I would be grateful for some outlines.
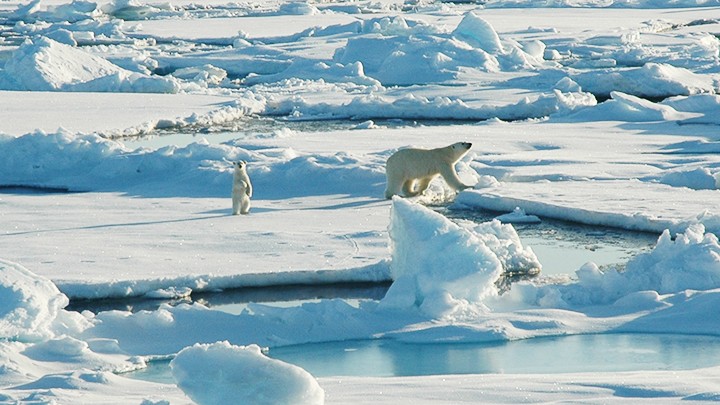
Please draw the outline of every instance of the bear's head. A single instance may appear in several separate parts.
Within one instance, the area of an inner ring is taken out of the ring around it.
[[[460,160],[469,150],[472,146],[472,144],[468,142],[458,142],[448,146],[451,152],[452,158],[456,161]]]
[[[472,144],[468,142],[458,142],[452,145],[451,144],[452,149],[459,152],[465,152],[471,148]]]

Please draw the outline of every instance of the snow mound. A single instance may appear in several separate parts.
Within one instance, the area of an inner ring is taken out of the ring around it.
[[[661,63],[648,63],[638,68],[602,70],[586,72],[571,76],[583,89],[596,95],[608,96],[612,91],[621,92],[644,98],[658,98],[681,95],[690,95],[704,93],[714,93],[715,87],[713,80],[710,76],[697,74],[687,69]]]
[[[149,76],[128,71],[102,58],[45,37],[41,37],[34,40],[26,40],[11,56],[0,73],[0,89],[26,91],[77,91],[110,92],[167,93],[177,93],[180,89],[179,83],[172,78]]]
[[[707,168],[698,168],[690,170],[681,170],[671,171],[661,176],[659,180],[661,183],[676,187],[685,187],[696,190],[713,190],[717,188],[717,183],[716,176]]]
[[[542,266],[538,259],[530,247],[524,247],[517,232],[511,224],[504,224],[497,220],[476,224],[470,221],[464,221],[457,224],[461,227],[470,231],[488,247],[497,257],[501,262],[504,273],[535,273],[540,271]],[[528,218],[538,218],[534,216],[528,216]]]
[[[663,294],[682,291],[686,289],[705,290],[720,288],[720,247],[717,236],[711,233],[705,233],[705,227],[701,224],[696,224],[689,227],[683,234],[679,234],[673,239],[667,230],[660,236],[655,247],[651,252],[639,255],[629,261],[623,274],[627,279],[626,288],[631,288],[635,290],[653,290]],[[618,290],[623,290],[618,285]]]
[[[474,49],[459,41],[438,36],[419,36],[410,41],[401,37],[366,36],[349,39],[346,46],[337,50],[333,60],[344,65],[359,62],[363,65],[365,74],[380,81],[384,85],[404,85],[441,82],[456,78],[460,67],[472,67],[485,71],[499,71],[498,61],[492,56],[481,50]]]
[[[483,50],[491,54],[504,53],[504,49],[497,33],[491,25],[486,21],[472,12],[468,12],[453,32],[454,35],[469,44],[475,47]]]
[[[300,59],[292,62],[288,68],[278,74],[260,75],[251,74],[242,81],[247,85],[252,85],[260,83],[271,83],[294,78],[308,80],[321,80],[328,82],[355,83],[354,84],[380,88],[380,81],[365,76],[363,69],[363,65],[359,62],[348,63],[346,66],[338,63],[330,65],[324,62],[320,62],[309,60]]]
[[[678,111],[714,114],[720,107],[720,95],[712,94],[697,94],[699,95],[673,97],[665,100],[661,103],[672,107]]]
[[[285,3],[280,6],[278,11],[278,15],[316,15],[321,13],[318,8],[306,2],[299,1],[295,2]]]
[[[258,405],[269,404],[323,405],[324,401],[324,392],[315,379],[303,369],[265,356],[258,345],[234,346],[227,342],[218,342],[213,344],[199,344],[183,349],[171,363],[172,373],[180,388],[194,401],[200,405],[221,404],[253,404]]]
[[[538,42],[527,48],[532,54],[525,51],[522,46],[512,41],[502,42],[494,28],[484,20],[471,12],[466,14],[455,30],[449,34],[431,32],[409,36],[409,32],[391,35],[385,32],[381,35],[371,34],[350,38],[345,47],[337,49],[333,57],[335,62],[345,65],[360,62],[366,75],[378,80],[384,85],[403,85],[435,83],[457,79],[461,73],[471,69],[487,72],[512,71],[523,69],[530,69],[545,63],[534,56],[544,45]]]
[[[474,227],[458,225],[427,208],[400,198],[394,198],[389,230],[392,259],[391,268],[393,283],[381,303],[384,308],[397,309],[419,308],[423,312],[434,317],[440,317],[479,307],[485,298],[498,295],[495,283],[504,271],[541,267],[532,250],[523,248],[512,226],[495,221]]]
[[[323,102],[311,102],[300,97],[274,104],[266,110],[273,115],[291,115],[295,118],[310,119],[326,119],[331,116],[335,119],[352,119],[356,120],[381,119],[445,119],[484,120],[494,118],[505,120],[514,120],[532,117],[540,118],[554,114],[570,114],[574,111],[597,105],[596,99],[590,93],[563,93],[556,90],[551,93],[542,94],[533,99],[525,98],[514,103],[500,106],[488,105],[472,106],[459,99],[451,99],[447,97],[439,97],[428,98],[420,95],[410,94],[397,98],[393,98],[372,94],[354,97],[350,102],[340,105]]]
[[[571,111],[569,115],[574,121],[578,120],[591,121],[610,121],[614,120],[632,122],[642,122],[682,120],[691,117],[690,113],[680,112],[667,105],[652,102],[648,100],[635,96],[616,91],[612,91],[610,94],[611,99],[604,102],[592,108],[582,109],[575,111]]]
[[[61,310],[68,305],[69,301],[50,280],[34,274],[20,265],[0,260],[0,339],[8,339],[26,341],[35,341],[53,337],[52,325]]]
[[[287,148],[254,151],[228,144],[212,144],[203,139],[184,147],[170,146],[154,149],[129,150],[123,144],[94,135],[77,135],[61,131],[52,135],[39,132],[16,137],[0,134],[0,170],[4,175],[1,184],[59,188],[73,190],[134,190],[144,194],[165,195],[169,193],[176,196],[181,190],[191,195],[226,196],[232,175],[231,166],[225,161],[242,159],[250,162],[248,170],[261,198],[276,198],[313,193],[369,193],[377,191],[357,189],[357,184],[374,184],[384,177],[377,164],[368,164],[359,157],[345,153],[304,155]],[[321,179],[302,188],[296,186],[308,178]]]
[[[11,20],[28,22],[29,23],[38,21],[49,22],[78,22],[84,20],[88,20],[99,17],[101,13],[97,8],[97,4],[89,1],[74,1],[70,3],[61,3],[54,5],[47,5],[42,4],[41,0],[34,0],[19,6],[10,15]]]

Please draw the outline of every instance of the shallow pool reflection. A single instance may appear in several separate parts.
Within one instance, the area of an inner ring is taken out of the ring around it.
[[[270,357],[300,366],[315,376],[405,376],[459,374],[509,373],[515,374],[534,373],[606,372],[646,370],[670,370],[693,369],[720,365],[720,337],[652,334],[601,334],[540,338],[492,344],[410,344],[386,340],[362,341],[349,341],[276,348],[269,350]]]
[[[519,341],[477,344],[463,343],[413,344],[387,340],[367,340],[330,342],[273,348],[269,350],[269,357],[297,365],[317,377],[340,376],[372,376],[376,377],[498,373],[519,374],[640,371],[696,369],[720,365],[720,337],[706,336],[650,334],[600,334],[537,338]],[[132,378],[173,384],[168,361],[151,362],[147,369],[126,374]]]

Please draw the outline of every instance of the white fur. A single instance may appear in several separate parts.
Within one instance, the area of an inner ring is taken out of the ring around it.
[[[430,149],[409,148],[399,150],[388,158],[386,166],[387,187],[385,191],[385,197],[389,199],[394,195],[403,195],[407,197],[415,196],[424,192],[434,178],[440,175],[453,190],[458,191],[469,187],[461,182],[456,173],[454,166],[469,150],[472,145],[466,142],[459,142],[445,147]]]
[[[232,200],[233,207],[232,212],[233,215],[244,214],[248,214],[250,209],[250,199],[252,196],[252,185],[246,170],[246,161],[239,161],[234,163],[233,162],[234,170],[233,177]]]

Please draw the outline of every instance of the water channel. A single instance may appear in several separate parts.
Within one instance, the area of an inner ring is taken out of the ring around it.
[[[660,334],[593,334],[539,338],[508,342],[419,344],[405,343],[387,339],[329,342],[273,348],[267,353],[270,357],[300,366],[315,376],[408,376],[454,374],[603,372],[649,370],[679,370],[715,366],[720,355],[720,339],[714,336],[667,335]],[[559,221],[545,221],[534,224],[516,224],[515,228],[524,244],[533,248],[544,267],[540,277],[570,277],[585,262],[592,261],[602,267],[621,267],[634,255],[651,249],[658,235],[616,229],[585,226]],[[292,286],[246,289],[193,295],[192,299],[216,310],[238,314],[251,302],[262,302],[269,305],[290,306],[326,298],[343,298],[351,301],[365,299],[380,300],[389,284],[359,284],[355,285]],[[150,362],[146,369],[127,374],[133,378],[160,382],[173,383],[168,360]],[[454,211],[436,206],[438,211],[451,218],[484,221],[492,219],[498,213],[469,211]],[[135,304],[133,311],[143,308]]]

